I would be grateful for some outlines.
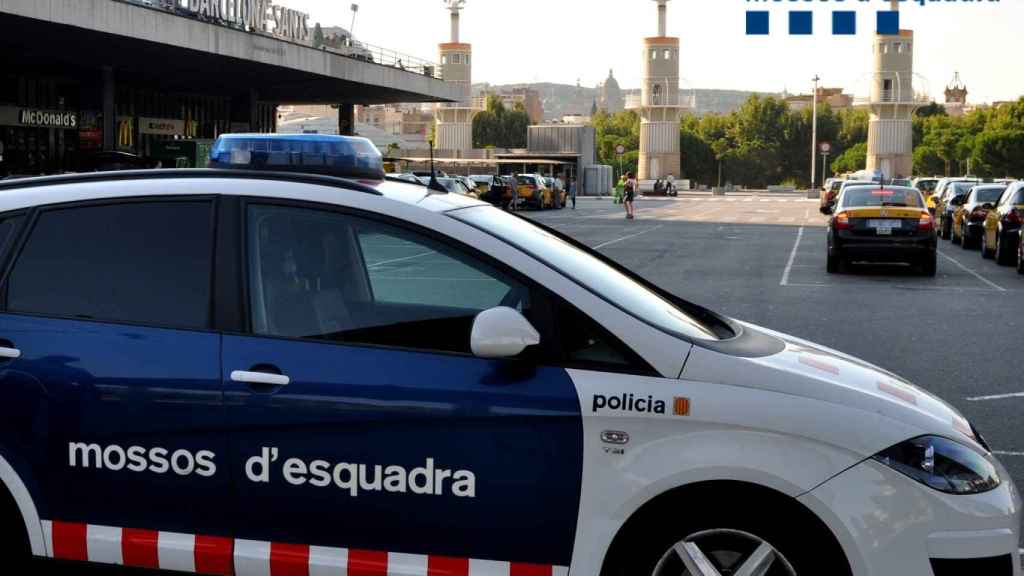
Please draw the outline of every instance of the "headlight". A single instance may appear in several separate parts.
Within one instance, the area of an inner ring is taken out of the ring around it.
[[[973,448],[945,438],[933,436],[925,436],[906,441],[877,454],[874,459],[913,479],[941,492],[952,494],[975,494],[993,490],[1002,483],[994,465],[982,454]]]

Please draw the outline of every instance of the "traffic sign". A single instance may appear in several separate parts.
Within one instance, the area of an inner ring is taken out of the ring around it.
[[[623,156],[626,151],[626,150],[624,146],[620,144],[616,146],[615,150],[616,154],[621,156],[622,154]]]
[[[819,145],[820,152],[823,154],[827,154],[830,153],[831,149],[831,143],[827,142],[821,142]]]

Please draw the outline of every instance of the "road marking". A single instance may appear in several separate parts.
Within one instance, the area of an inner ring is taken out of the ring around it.
[[[663,227],[663,225],[658,225],[653,227],[637,233],[603,243],[592,248],[596,250],[603,248],[626,240],[631,239]]]
[[[982,276],[978,273],[966,267],[953,258],[947,255],[943,251],[936,249],[937,253],[956,265],[958,267],[974,276],[986,284],[1001,292],[1006,292],[1007,290]]]
[[[1000,400],[1018,398],[1024,398],[1024,392],[1017,392],[1019,393],[1014,393],[994,395],[971,397],[966,398],[967,401],[975,402]]]
[[[1024,452],[1004,451],[992,451],[992,454],[1000,456],[1024,457]]]
[[[369,269],[375,268],[389,264],[415,259],[430,255],[436,253],[433,251],[430,251],[411,256],[387,260],[367,265]]]
[[[795,261],[804,232],[804,227],[801,226],[798,230],[797,236],[787,264],[783,273],[782,279],[779,286],[787,286],[789,282],[789,277]]]

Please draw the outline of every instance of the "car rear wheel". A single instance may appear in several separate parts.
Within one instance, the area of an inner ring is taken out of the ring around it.
[[[933,253],[922,261],[920,265],[922,275],[929,277],[935,277],[937,273],[937,255]]]
[[[965,223],[962,230],[961,237],[961,247],[965,250],[971,249],[973,246],[973,242],[969,233],[967,225]]]
[[[1022,232],[1018,243],[1017,258],[1017,272],[1022,275],[1024,275],[1024,232]]]
[[[1004,234],[997,234],[997,241],[995,253],[995,259],[998,265],[1008,266],[1012,264],[1013,260],[1013,255],[1007,245],[1010,243]]]
[[[842,260],[839,254],[830,249],[827,253],[827,260],[826,267],[827,273],[833,274],[840,273],[842,266]]]

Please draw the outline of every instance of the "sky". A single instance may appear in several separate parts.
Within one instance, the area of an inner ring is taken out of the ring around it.
[[[820,76],[825,87],[844,87],[849,94],[865,92],[872,64],[871,44],[877,10],[888,9],[889,0],[761,0],[670,0],[668,35],[681,37],[681,82],[688,88],[810,93],[814,75]],[[468,0],[462,14],[461,41],[473,44],[473,81],[495,84],[550,82],[593,87],[604,80],[612,68],[622,88],[640,87],[642,38],[657,35],[656,3],[648,0]],[[942,92],[958,70],[969,90],[968,102],[977,103],[1015,99],[1024,94],[1024,71],[1020,25],[1024,20],[1024,0],[909,0],[901,3],[901,28],[915,30],[915,72],[925,80],[915,84],[942,102]],[[354,33],[358,40],[436,62],[438,43],[449,41],[449,13],[441,0],[353,0],[359,4]],[[312,22],[350,27],[352,0],[275,0],[279,4],[310,13]],[[771,33],[767,36],[746,36],[744,15],[749,8],[771,12]],[[787,14],[790,9],[813,10],[814,35],[789,36]],[[832,36],[831,10],[856,10],[858,35]]]

